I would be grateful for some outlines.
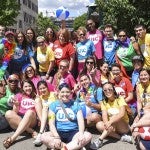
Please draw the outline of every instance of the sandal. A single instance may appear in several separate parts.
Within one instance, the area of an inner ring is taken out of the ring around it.
[[[7,149],[11,146],[13,142],[12,141],[10,137],[7,137],[3,142],[3,146]]]

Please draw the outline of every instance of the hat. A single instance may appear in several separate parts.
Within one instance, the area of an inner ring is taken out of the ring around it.
[[[29,67],[33,67],[32,66],[31,64],[27,64],[23,66],[22,69],[22,73],[25,73],[27,68]]]
[[[7,31],[5,34],[5,36],[9,35],[10,34],[14,36],[16,35],[11,31]]]
[[[142,56],[140,55],[136,55],[132,58],[132,62],[137,60],[143,62],[144,60]]]

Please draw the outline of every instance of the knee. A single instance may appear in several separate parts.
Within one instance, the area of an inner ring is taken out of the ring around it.
[[[8,120],[12,118],[15,112],[11,110],[8,110],[5,114],[5,118]]]
[[[92,139],[92,134],[89,132],[85,132],[86,143],[89,143]]]
[[[31,117],[35,116],[35,112],[32,110],[27,110],[27,113],[26,111],[25,116]]]
[[[104,129],[104,123],[101,121],[96,124],[96,128],[100,131],[103,131]]]

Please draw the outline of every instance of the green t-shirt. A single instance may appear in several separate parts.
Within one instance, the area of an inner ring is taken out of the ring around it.
[[[9,101],[12,95],[15,95],[12,93],[11,92],[8,87],[7,85],[6,90],[6,95],[4,97],[0,98],[0,112],[3,114],[7,113],[5,112],[11,109],[12,108],[10,104],[9,105]]]

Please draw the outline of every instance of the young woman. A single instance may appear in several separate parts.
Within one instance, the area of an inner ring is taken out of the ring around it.
[[[19,31],[16,35],[16,47],[14,51],[13,58],[10,62],[9,65],[9,72],[10,74],[15,73],[22,73],[22,68],[24,65],[25,64],[30,64],[28,63],[32,64],[33,67],[36,68],[35,65],[34,59],[33,58],[34,54],[31,50],[29,53],[26,40],[25,36],[23,32]]]
[[[76,150],[80,149],[90,142],[92,137],[90,133],[85,131],[84,130],[84,121],[81,109],[78,103],[73,100],[69,99],[71,92],[70,88],[69,87],[66,83],[59,85],[59,100],[56,101],[52,103],[49,107],[49,120],[50,132],[47,132],[43,133],[41,139],[44,144],[49,148],[55,149],[59,149],[63,150],[65,149],[72,150]]]
[[[94,125],[101,120],[101,114],[100,116],[101,107],[100,102],[102,99],[102,88],[97,88],[92,82],[91,84],[90,78],[87,74],[81,73],[79,76],[79,80],[80,86],[77,92],[77,100],[80,104],[82,109],[83,115],[86,120],[86,124],[89,125],[87,126]]]
[[[35,145],[39,145],[41,144],[41,140],[40,139],[41,135],[44,131],[46,125],[48,114],[48,106],[56,99],[55,94],[53,91],[49,91],[49,89],[46,81],[39,81],[37,85],[37,87],[39,95],[37,96],[35,102],[36,100],[35,106],[38,117],[41,123],[40,130],[38,135],[35,141],[34,142]]]
[[[55,88],[56,92],[58,89],[59,85],[63,83],[67,83],[71,89],[71,90],[75,88],[74,87],[76,83],[75,79],[74,78],[70,72],[68,72],[69,68],[69,61],[67,60],[61,60],[59,64],[59,67],[57,72],[54,77],[52,84]]]
[[[78,61],[78,71],[79,73],[82,69],[84,65],[85,61],[85,59],[89,57],[89,56],[93,56],[95,51],[95,47],[93,41],[90,40],[86,38],[86,28],[82,27],[79,27],[78,31],[77,29],[77,34],[79,41],[76,45],[76,53]]]
[[[50,80],[51,83],[53,78],[53,76],[52,78],[51,72],[54,65],[54,54],[52,50],[49,46],[47,46],[45,42],[45,38],[43,36],[39,36],[38,38],[37,36],[37,45],[38,43],[37,52],[37,60],[39,64],[39,71],[41,78],[45,79]]]
[[[103,84],[107,82],[108,82],[109,78],[109,67],[107,62],[103,61],[100,63],[100,69],[101,77],[100,81],[101,79],[101,84]]]
[[[29,80],[24,80],[22,84],[22,89],[24,90],[20,93],[16,94],[14,98],[13,99],[13,110],[10,110],[6,112],[5,116],[9,124],[12,128],[16,130],[12,136],[10,137],[9,137],[3,141],[3,144],[5,148],[9,148],[15,141],[19,135],[25,131],[26,131],[31,134],[34,139],[37,134],[35,130],[34,132],[33,126],[34,128],[37,122],[35,108],[35,103],[36,91],[33,83]]]
[[[144,69],[143,68],[140,72],[139,77],[140,81],[137,85],[136,89],[137,99],[137,106],[138,114],[134,121],[133,125],[131,127],[131,131],[133,131],[133,136],[138,139],[139,136],[140,138],[140,147],[142,150],[149,149],[150,149],[150,135],[145,139],[143,139],[143,137],[141,133],[140,132],[141,128],[149,127],[148,131],[149,129],[150,131],[150,74],[148,70]],[[143,134],[145,134],[144,132]]]
[[[102,116],[103,121],[98,122],[96,125],[97,129],[101,132],[102,132],[101,136],[92,143],[90,147],[93,149],[97,150],[98,149],[103,145],[103,140],[108,136],[114,137],[115,138],[123,140],[121,141],[131,142],[131,137],[127,135],[126,135],[129,131],[129,127],[128,123],[129,121],[127,113],[125,108],[127,105],[124,99],[118,97],[113,85],[110,83],[108,82],[103,85],[104,99],[101,104]],[[122,134],[126,134],[122,136],[119,135]]]
[[[93,56],[91,56],[87,58],[86,57],[83,69],[81,72],[82,73],[88,74],[92,82],[93,83],[97,86],[100,86],[100,73],[98,69],[96,68],[96,64],[95,57]]]

